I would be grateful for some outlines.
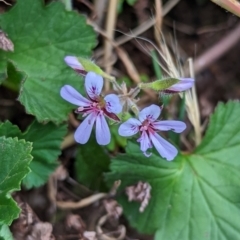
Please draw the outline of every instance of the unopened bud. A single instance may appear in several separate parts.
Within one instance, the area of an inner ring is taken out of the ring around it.
[[[178,78],[180,79],[174,78],[167,78],[165,79],[157,80],[151,83],[141,83],[137,86],[142,89],[148,88],[156,91],[160,91],[162,92],[171,94],[172,93],[177,93],[185,91],[191,88],[194,84],[194,79],[192,78]]]
[[[139,83],[138,86],[140,89],[146,89],[146,88],[155,90],[156,91],[162,91],[167,89],[180,81],[179,79],[173,78],[167,78],[163,79],[157,80],[156,81],[149,83]]]
[[[85,58],[72,56],[66,56],[64,59],[67,65],[74,69],[74,70],[82,75],[86,75],[89,72],[93,72],[111,81],[114,81],[115,79],[114,77],[109,75],[106,73],[98,66],[93,62],[90,60]]]

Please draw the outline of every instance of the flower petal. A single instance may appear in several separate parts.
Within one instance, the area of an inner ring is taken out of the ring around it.
[[[180,92],[185,91],[189,89],[193,86],[194,82],[194,79],[190,78],[180,78],[180,82],[177,83],[168,88],[167,90],[176,92]]]
[[[118,130],[118,132],[120,136],[127,137],[132,136],[139,132],[139,126],[141,126],[141,122],[138,120],[134,118],[131,118],[129,119],[125,122],[121,124]]]
[[[106,117],[107,117],[112,120],[116,122],[120,122],[120,119],[116,114],[108,112],[106,109],[103,109],[103,111]]]
[[[97,117],[97,115],[94,111],[87,116],[77,129],[74,135],[74,137],[75,141],[81,144],[85,144],[89,139],[93,126],[94,123]]]
[[[100,94],[102,90],[103,84],[103,78],[99,75],[93,72],[88,72],[85,79],[85,88],[88,95],[91,99],[96,100],[97,98]]]
[[[153,122],[159,117],[161,112],[161,108],[158,106],[154,104],[151,105],[141,110],[139,114],[139,120],[142,122],[147,119],[152,122]]]
[[[71,103],[78,106],[87,106],[92,103],[91,102],[80,94],[80,93],[71,86],[70,85],[66,85],[62,87],[60,91],[60,94],[62,98]]]
[[[150,148],[152,148],[152,145],[148,135],[146,131],[143,131],[140,138],[136,141],[140,142],[140,148],[142,152],[143,152],[145,156],[149,157],[151,154],[145,152]]]
[[[184,122],[180,121],[168,120],[164,120],[166,121],[157,121],[153,123],[152,124],[155,129],[163,131],[167,131],[171,130],[177,133],[180,133],[186,129],[186,124]]]
[[[152,142],[156,149],[162,157],[167,159],[169,161],[173,160],[176,156],[178,152],[176,148],[171,144],[163,138],[156,133],[154,132],[155,133],[150,133],[150,138]]]
[[[111,137],[110,131],[106,120],[103,114],[104,113],[99,113],[96,120],[96,139],[99,145],[106,145],[110,143]]]
[[[73,56],[66,56],[64,59],[65,63],[69,66],[75,70],[84,70],[84,69],[81,63],[78,61],[77,57]]]
[[[115,94],[109,94],[105,96],[104,99],[106,103],[106,109],[109,113],[113,113],[117,114],[121,112],[122,110],[122,105],[121,105],[119,97]]]

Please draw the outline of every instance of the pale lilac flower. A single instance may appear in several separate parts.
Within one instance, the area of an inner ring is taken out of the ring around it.
[[[106,116],[115,121],[120,121],[116,114],[120,113],[122,111],[122,107],[119,99],[117,95],[113,94],[106,95],[104,98],[100,95],[103,85],[103,78],[100,76],[92,72],[88,72],[86,76],[85,81],[85,89],[87,93],[88,99],[84,97],[79,93],[72,87],[68,85],[62,86],[60,93],[62,98],[71,103],[78,106],[76,113],[83,113],[83,116],[86,117],[77,129],[74,135],[75,140],[79,143],[84,144],[88,141],[93,127],[94,123],[96,123],[96,139],[99,145],[105,145],[109,144],[111,136],[110,132],[105,116]]]
[[[180,81],[177,83],[173,85],[165,90],[162,91],[165,93],[177,93],[185,91],[193,87],[194,83],[194,79],[192,78],[179,78]]]
[[[121,124],[118,131],[121,136],[127,137],[132,136],[139,132],[140,132],[141,136],[137,141],[140,142],[140,148],[143,153],[148,157],[152,154],[146,151],[153,146],[155,147],[161,156],[169,161],[173,160],[177,154],[177,149],[171,144],[163,138],[156,132],[161,131],[166,131],[171,130],[177,133],[179,133],[186,129],[186,123],[179,121],[168,120],[164,121],[157,121],[157,119],[160,115],[162,109],[158,106],[154,104],[150,106],[143,109],[139,114],[139,120],[134,118],[130,118],[125,122]]]

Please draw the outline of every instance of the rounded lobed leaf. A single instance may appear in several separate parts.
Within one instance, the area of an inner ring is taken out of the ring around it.
[[[127,153],[122,155],[117,156],[111,164],[111,172],[106,175],[106,179],[111,183],[116,180],[122,180],[120,192],[130,185],[136,184],[139,181],[148,182],[152,189],[149,204],[143,213],[139,213],[139,203],[131,203],[127,201],[127,197],[123,195],[119,199],[124,208],[124,211],[132,226],[136,227],[139,231],[147,233],[153,233],[157,231],[154,239],[159,240],[165,239],[172,240],[201,240],[203,239],[220,240],[238,239],[240,235],[240,230],[239,226],[240,218],[240,184],[239,180],[240,162],[238,157],[240,150],[240,126],[238,120],[240,117],[240,106],[239,102],[230,102],[226,104],[220,104],[211,118],[210,124],[205,137],[200,145],[194,153],[186,155],[179,155],[173,162],[167,162],[154,153],[147,159],[141,154],[137,145],[130,142],[127,148]]]

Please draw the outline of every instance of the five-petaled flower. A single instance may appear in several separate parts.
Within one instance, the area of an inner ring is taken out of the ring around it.
[[[121,121],[116,114],[120,113],[122,110],[122,106],[119,99],[117,95],[113,94],[110,94],[103,97],[100,94],[102,90],[103,84],[103,78],[100,76],[92,72],[88,72],[86,76],[85,81],[85,89],[88,95],[88,99],[84,97],[79,93],[72,87],[68,85],[62,86],[60,93],[62,98],[71,103],[78,106],[76,113],[83,113],[83,116],[86,117],[77,129],[74,135],[75,140],[79,143],[84,144],[88,141],[94,124],[96,121],[96,139],[99,145],[107,145],[110,141],[111,136],[110,132],[105,116],[115,121]]]
[[[121,136],[127,137],[132,136],[139,132],[141,133],[140,138],[136,141],[140,142],[140,148],[143,153],[148,157],[152,154],[151,153],[147,153],[147,149],[152,148],[152,144],[156,148],[160,155],[170,161],[174,159],[178,152],[176,148],[157,133],[159,131],[166,131],[171,130],[177,133],[179,133],[185,130],[186,126],[185,122],[171,120],[161,121],[157,121],[157,119],[160,115],[162,109],[158,106],[154,104],[141,110],[138,117],[140,119],[130,118],[125,122],[121,124],[118,131]]]

